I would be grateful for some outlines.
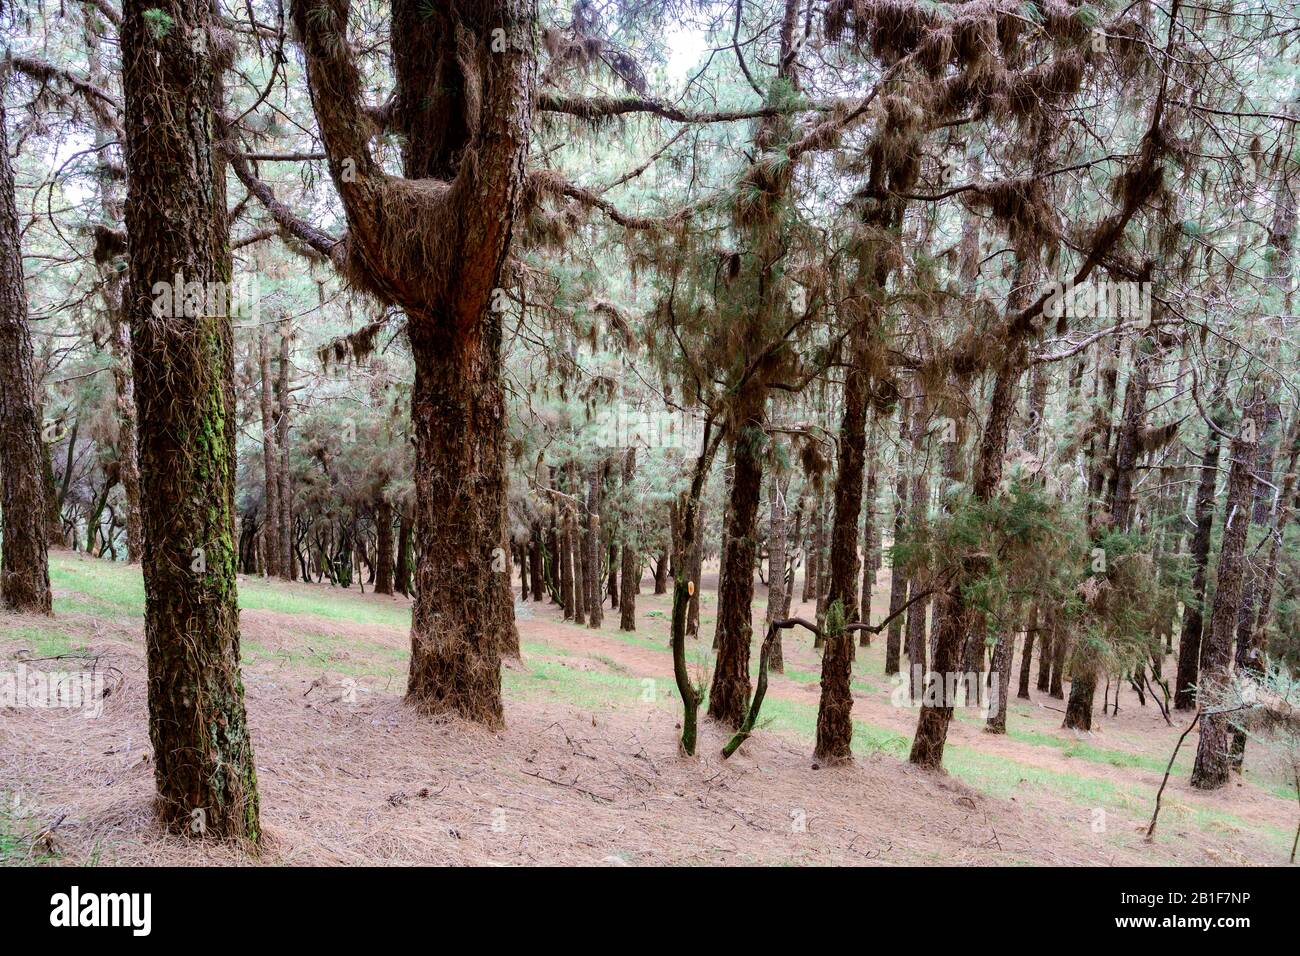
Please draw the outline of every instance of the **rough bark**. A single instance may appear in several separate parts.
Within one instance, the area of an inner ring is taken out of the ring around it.
[[[6,82],[0,77],[0,382],[0,515],[0,601],[7,609],[48,615],[53,610],[48,568],[46,524],[46,486],[43,474],[44,458],[23,268],[13,172],[7,138],[3,98]]]
[[[393,594],[393,510],[391,502],[381,495],[376,504],[376,520],[377,536],[374,589],[376,593],[389,595]]]
[[[751,692],[749,665],[752,637],[752,608],[758,508],[762,482],[764,441],[761,404],[750,407],[735,438],[732,451],[733,471],[729,504],[726,513],[727,531],[718,598],[716,639],[717,655],[708,701],[707,715],[733,728],[741,726],[748,708]]]
[[[234,533],[235,425],[232,330],[226,295],[214,290],[196,315],[155,314],[156,284],[182,281],[206,290],[228,289],[231,275],[224,164],[213,140],[221,104],[220,67],[210,32],[214,8],[202,0],[175,0],[168,8],[175,25],[165,33],[151,28],[144,0],[125,0],[121,35],[128,175],[125,219],[131,248],[127,304],[130,316],[137,404],[144,532],[145,629],[150,734],[160,816],[168,829],[187,834],[256,841],[260,835],[258,790],[241,680]]]
[[[1207,586],[1207,569],[1212,537],[1220,446],[1220,435],[1212,426],[1207,431],[1195,501],[1194,517],[1195,525],[1190,547],[1192,567],[1191,593],[1185,607],[1177,665],[1174,705],[1176,710],[1194,710],[1202,647],[1204,608]],[[1226,361],[1220,361],[1220,388],[1228,367]],[[1223,425],[1221,418],[1216,424]]]
[[[830,540],[827,629],[821,674],[821,689],[816,728],[815,758],[831,763],[851,761],[852,720],[851,674],[853,655],[853,636],[843,626],[853,622],[859,567],[858,542],[858,522],[862,501],[866,451],[866,432],[870,385],[868,364],[869,329],[859,328],[852,337],[851,363],[846,376],[842,414],[838,439],[838,465],[834,487],[834,512]]]
[[[331,175],[346,216],[349,236],[337,251],[354,283],[405,312],[416,370],[411,413],[416,452],[415,519],[416,592],[407,698],[426,713],[453,712],[494,726],[502,722],[499,657],[518,645],[507,578],[495,557],[505,540],[505,413],[501,379],[501,317],[498,291],[522,192],[535,84],[535,0],[495,0],[481,3],[453,2],[431,6],[416,0],[393,2],[391,42],[395,88],[388,126],[401,142],[404,178],[388,175],[369,149],[373,127],[363,108],[363,82],[346,37],[348,0],[293,0],[291,16],[305,55],[309,89]],[[494,30],[508,42],[493,50]]]
[[[636,628],[635,620],[637,587],[635,582],[639,577],[639,560],[633,537],[631,515],[625,514],[622,523],[621,566],[622,589],[619,606],[620,616],[620,630],[633,632]],[[625,502],[629,500],[632,493],[636,470],[636,448],[628,448],[625,453],[622,474],[622,484]]]
[[[1262,423],[1263,403],[1257,397],[1247,408],[1244,419],[1256,422],[1256,428],[1241,427],[1231,441],[1229,473],[1224,511],[1224,526],[1216,575],[1216,587],[1208,637],[1202,661],[1201,686],[1212,695],[1222,692],[1229,677],[1233,639],[1245,587],[1245,549],[1250,519],[1248,511],[1253,495],[1253,473],[1258,446],[1258,425]],[[1190,785],[1199,789],[1215,789],[1227,783],[1230,773],[1230,718],[1222,712],[1223,701],[1210,708],[1203,699],[1200,703],[1202,715],[1198,747]]]

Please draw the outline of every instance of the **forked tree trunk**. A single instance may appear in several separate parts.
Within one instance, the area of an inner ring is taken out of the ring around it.
[[[370,150],[373,124],[364,113],[363,81],[347,36],[349,6],[346,0],[292,0],[293,25],[304,51],[314,113],[349,228],[348,240],[331,255],[346,254],[349,277],[366,291],[406,312],[415,371],[411,416],[416,453],[415,516],[416,598],[412,619],[412,655],[406,698],[426,713],[453,712],[495,726],[502,724],[499,657],[518,648],[506,562],[497,559],[506,540],[505,405],[501,386],[502,276],[521,199],[531,124],[536,65],[536,0],[455,1],[431,5],[418,0],[395,0],[391,5],[391,57],[395,82],[387,126],[400,142],[404,177],[391,176]]]
[[[46,521],[46,488],[42,471],[45,458],[36,399],[36,385],[24,279],[13,171],[8,147],[3,100],[6,82],[0,77],[0,380],[0,505],[0,602],[7,609],[48,615],[53,610],[48,568]]]
[[[657,560],[655,567],[655,576],[654,594],[658,595],[667,593],[667,585],[669,569],[669,560],[668,549],[664,548],[661,552]]]
[[[161,819],[168,828],[179,833],[255,841],[260,837],[258,789],[240,674],[234,507],[236,441],[232,333],[227,291],[231,276],[224,165],[213,141],[221,100],[220,69],[210,31],[214,8],[205,0],[175,0],[167,7],[174,26],[161,33],[146,18],[146,0],[125,0],[121,33],[128,171],[125,217],[131,248],[127,308],[131,317],[144,520],[145,627],[150,735]],[[155,284],[172,284],[177,278],[202,293],[192,315],[176,315]]]

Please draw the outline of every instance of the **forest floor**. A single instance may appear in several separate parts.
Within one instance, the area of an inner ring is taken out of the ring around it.
[[[143,591],[139,569],[60,552],[50,555],[57,617],[0,616],[0,668],[80,669],[91,658],[112,689],[97,719],[62,710],[7,709],[0,718],[0,862],[122,864],[690,864],[1209,865],[1286,863],[1298,818],[1295,795],[1252,750],[1243,777],[1217,793],[1194,792],[1187,783],[1197,735],[1189,735],[1166,791],[1156,841],[1143,841],[1156,789],[1187,715],[1168,726],[1156,707],[1122,692],[1117,716],[1097,714],[1091,735],[1060,729],[1062,703],[1034,690],[1031,701],[1010,701],[1007,736],[988,736],[976,711],[957,711],[942,773],[923,772],[905,763],[916,711],[890,702],[896,683],[883,676],[883,638],[859,650],[854,667],[855,763],[844,768],[817,768],[811,758],[820,664],[806,631],[785,637],[786,674],[774,675],[762,716],[769,722],[727,762],[719,757],[726,732],[704,719],[697,759],[677,755],[679,711],[667,642],[670,597],[652,595],[648,577],[637,599],[637,632],[622,633],[608,608],[600,631],[565,623],[552,604],[517,604],[523,655],[504,670],[507,728],[495,733],[463,722],[422,719],[403,704],[410,602],[371,593],[240,578],[245,681],[267,839],[259,856],[160,834],[153,823],[143,638]],[[706,678],[716,596],[706,578],[693,666]],[[889,589],[883,573],[872,620],[880,620]],[[761,636],[765,589],[756,588],[756,633]]]

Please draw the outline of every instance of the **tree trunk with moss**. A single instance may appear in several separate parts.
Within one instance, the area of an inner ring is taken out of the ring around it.
[[[144,521],[145,630],[150,734],[160,816],[167,828],[180,833],[255,841],[260,837],[258,789],[241,679],[234,534],[235,424],[232,331],[228,295],[231,273],[224,166],[213,143],[221,101],[220,62],[211,31],[213,7],[198,0],[179,0],[169,5],[167,23],[145,16],[153,9],[140,0],[126,0],[121,31],[128,169],[125,215],[131,250],[126,306],[131,318]],[[178,278],[203,301],[157,294],[157,283],[168,289]]]
[[[505,405],[502,383],[502,272],[520,205],[532,118],[536,65],[536,0],[499,0],[428,5],[420,0],[397,0],[391,6],[391,56],[395,83],[387,127],[401,145],[403,177],[392,176],[371,151],[373,124],[365,109],[363,80],[347,36],[349,4],[344,0],[292,0],[292,19],[304,53],[314,113],[350,232],[337,253],[353,285],[405,311],[415,370],[411,418],[415,449],[415,593],[407,699],[427,713],[451,712],[493,726],[501,725],[500,656],[518,647],[506,562],[499,559],[506,538]]]
[[[0,604],[7,609],[42,614],[51,614],[52,600],[48,569],[45,484],[42,471],[45,459],[36,396],[36,385],[12,166],[5,128],[3,101],[5,81],[0,77],[0,376],[4,380],[0,393]]]

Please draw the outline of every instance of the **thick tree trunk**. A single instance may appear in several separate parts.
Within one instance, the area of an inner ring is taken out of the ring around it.
[[[425,713],[451,712],[496,727],[503,723],[499,664],[502,653],[514,643],[513,602],[509,594],[509,561],[497,557],[506,537],[505,406],[500,373],[501,321],[486,304],[480,339],[449,334],[441,324],[412,324],[411,339],[416,368],[411,411],[416,453],[414,538],[416,561],[411,654],[407,698]]]
[[[727,536],[721,563],[721,576],[717,615],[717,656],[709,695],[708,716],[737,729],[747,713],[751,691],[749,665],[752,637],[752,608],[758,508],[763,474],[762,457],[765,441],[762,425],[762,395],[748,406],[733,445],[733,473],[729,506],[726,510]]]
[[[151,743],[161,818],[168,829],[189,834],[256,841],[260,835],[258,790],[241,683],[234,533],[235,429],[232,332],[228,292],[231,276],[224,166],[214,141],[221,104],[220,69],[209,38],[214,8],[202,0],[175,0],[168,8],[174,26],[163,34],[147,22],[148,2],[125,0],[121,33],[128,173],[125,217],[131,248],[127,308],[131,317],[144,525],[145,630]],[[156,292],[157,284],[186,283],[182,304]],[[195,306],[192,314],[176,314],[176,304]],[[202,304],[189,299],[190,289],[201,290]]]
[[[46,485],[43,478],[44,457],[24,277],[14,178],[7,138],[3,100],[6,82],[0,77],[0,382],[0,527],[0,601],[6,609],[50,615],[52,604],[48,567],[46,524]]]
[[[411,520],[405,508],[400,512],[395,571],[395,590],[403,595],[409,595],[411,574],[409,558],[409,554],[411,543]]]

